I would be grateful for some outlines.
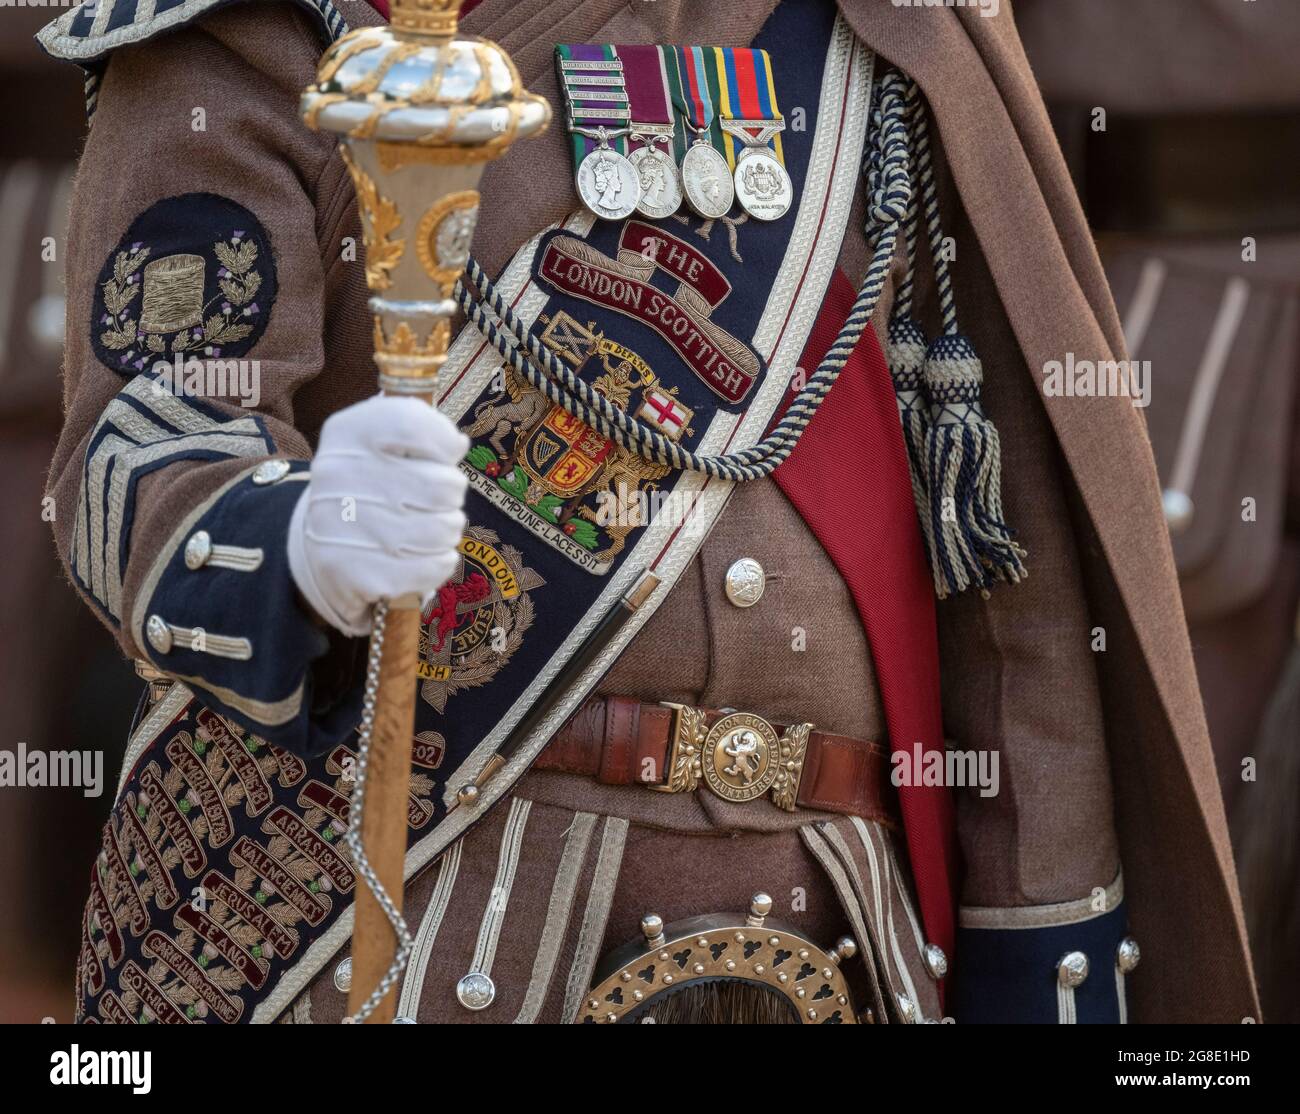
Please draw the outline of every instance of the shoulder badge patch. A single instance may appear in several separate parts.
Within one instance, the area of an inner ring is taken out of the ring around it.
[[[162,359],[236,359],[250,351],[265,331],[279,289],[269,236],[251,212],[227,198],[209,194],[190,194],[161,200],[138,216],[104,265],[97,281],[91,325],[93,348],[103,364],[122,375],[134,376]]]

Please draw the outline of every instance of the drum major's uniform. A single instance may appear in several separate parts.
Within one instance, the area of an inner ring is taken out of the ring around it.
[[[399,1017],[420,1023],[736,1019],[833,1023],[961,1020],[1122,1021],[1139,954],[1129,926],[1103,691],[1086,638],[1090,612],[1052,434],[1020,371],[980,366],[961,324],[1005,358],[1006,319],[974,250],[950,271],[936,252],[941,207],[963,243],[973,241],[932,173],[924,96],[863,37],[861,4],[735,4],[692,21],[692,42],[661,41],[685,3],[637,13],[576,4],[540,42],[540,5],[486,2],[465,26],[509,42],[529,87],[549,92],[556,124],[547,149],[485,180],[477,254],[482,308],[454,342],[439,402],[473,441],[462,468],[471,485],[460,567],[424,613],[405,905],[417,945],[400,991]],[[345,849],[365,646],[325,630],[296,598],[282,539],[324,418],[374,390],[363,266],[383,268],[416,232],[383,225],[383,197],[360,181],[368,248],[360,257],[353,185],[330,137],[301,127],[296,96],[347,27],[330,0],[154,5],[105,0],[61,15],[41,37],[47,51],[83,65],[92,117],[70,232],[67,421],[51,474],[59,547],[75,585],[152,682],[90,882],[78,976],[79,1016],[87,1022],[335,1021],[345,1013],[354,872]],[[946,746],[999,752],[1001,795],[891,778],[899,753],[941,760]],[[334,55],[340,89],[370,81],[364,36]],[[459,253],[453,220],[419,242],[430,253]],[[1250,994],[1226,977],[1212,1008],[1231,1013]],[[239,371],[257,366],[258,399],[239,394]],[[347,21],[363,29],[384,17],[356,4]],[[539,702],[545,714],[520,739],[511,734]],[[235,377],[212,395],[213,366]],[[1070,677],[1058,708],[1042,697]],[[1066,638],[1026,619],[1047,614]]]

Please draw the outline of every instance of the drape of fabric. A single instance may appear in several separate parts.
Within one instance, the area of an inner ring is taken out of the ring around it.
[[[1092,107],[1102,105],[1112,113],[1227,111],[1292,107],[1300,97],[1300,68],[1294,64],[1300,45],[1300,24],[1291,5],[1263,5],[1232,0],[1146,0],[1138,5],[1125,0],[1015,0],[1017,26],[1031,56],[1040,62],[1036,75],[1047,102]],[[1046,52],[1052,64],[1041,65]]]
[[[1300,357],[1295,325],[1300,304],[1300,240],[1276,195],[1294,175],[1263,172],[1260,160],[1239,157],[1261,133],[1277,137],[1300,109],[1300,8],[1219,0],[1154,0],[1135,6],[1119,0],[1016,0],[1018,27],[1076,179],[1105,183],[1088,198],[1089,215],[1134,357],[1159,370],[1146,416],[1162,481],[1189,494],[1195,513],[1171,535],[1209,727],[1236,854],[1264,1016],[1272,1022],[1300,1021],[1300,917],[1285,895],[1293,892],[1300,820],[1292,806],[1297,778],[1286,774],[1299,732],[1284,712],[1297,701],[1288,687],[1300,674],[1287,664],[1297,647],[1295,624],[1300,601],[1300,409],[1293,405]],[[1258,504],[1258,517],[1244,523],[1239,500],[1248,491]],[[1090,131],[1095,106],[1106,106],[1108,136]],[[1247,756],[1270,776],[1243,781],[1242,762]],[[1286,143],[1274,143],[1260,157],[1285,160]],[[1170,195],[1170,190],[1197,189],[1197,205]],[[1258,250],[1243,261],[1242,237],[1248,234]],[[1203,406],[1209,418],[1197,436]],[[1152,158],[1167,169],[1153,174]]]

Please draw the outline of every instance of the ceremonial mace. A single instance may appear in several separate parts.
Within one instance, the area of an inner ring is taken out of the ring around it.
[[[550,121],[550,107],[544,99],[525,92],[511,58],[496,43],[457,34],[459,0],[392,0],[390,26],[354,30],[341,38],[321,57],[317,82],[302,93],[301,113],[309,128],[336,133],[356,188],[362,218],[379,387],[384,394],[413,396],[435,405],[437,380],[449,346],[455,284],[467,262],[480,199],[477,187],[486,162],[501,156],[517,138],[540,134]],[[349,1012],[357,1021],[390,1022],[395,1014],[396,987],[410,944],[399,939],[421,617],[418,598],[383,601],[376,607],[359,759],[348,838],[358,872]]]

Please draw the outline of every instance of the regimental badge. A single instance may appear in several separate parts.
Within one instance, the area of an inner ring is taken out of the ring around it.
[[[98,358],[112,370],[128,377],[148,370],[161,361],[232,360],[249,352],[265,331],[277,293],[277,276],[268,235],[251,212],[231,200],[211,194],[192,194],[160,200],[137,217],[106,262],[97,281],[92,322],[92,344]]]
[[[747,713],[733,713],[722,718],[711,728],[704,745],[702,772],[705,781],[713,791],[726,799],[739,802],[755,799],[768,791],[781,771],[779,761],[780,745],[774,729],[760,717]]]
[[[440,714],[445,710],[449,698],[457,692],[487,684],[510,660],[534,621],[535,611],[529,592],[546,584],[540,575],[525,565],[522,553],[512,546],[500,544],[498,536],[487,528],[469,527],[459,546],[460,564],[452,579],[443,585],[423,615],[419,670],[422,698]]]
[[[634,220],[625,223],[619,235],[617,256],[612,258],[582,239],[559,230],[543,239],[533,271],[542,286],[629,317],[657,333],[701,381],[729,405],[743,403],[762,374],[763,361],[755,349],[714,321],[713,314],[732,293],[731,281],[707,256],[690,243],[657,226]],[[651,280],[660,275],[678,284],[672,292],[654,285]]]
[[[671,470],[616,445],[503,368],[503,389],[477,406],[464,430],[475,442],[462,466],[476,491],[587,570],[602,576],[625,547],[629,534],[649,522],[648,497]],[[562,311],[544,316],[543,343],[578,371],[593,363],[601,372],[592,382],[593,388],[619,406],[641,415],[654,414],[656,427],[675,440],[692,435],[693,410],[677,399],[677,389],[664,384],[637,353]]]

